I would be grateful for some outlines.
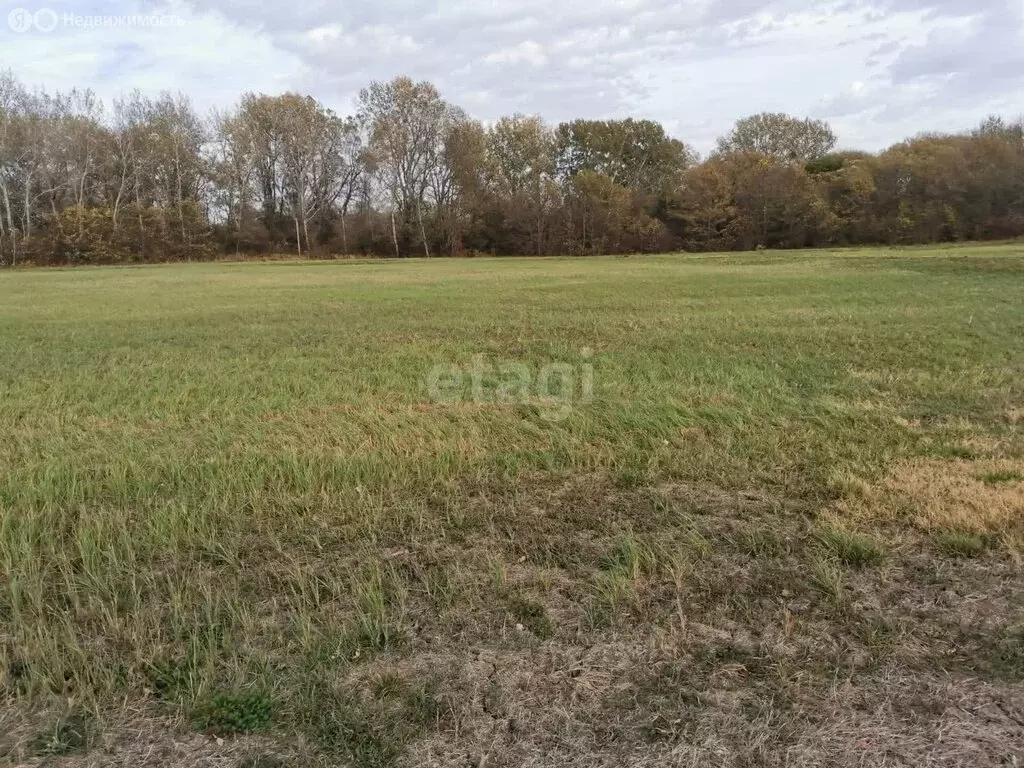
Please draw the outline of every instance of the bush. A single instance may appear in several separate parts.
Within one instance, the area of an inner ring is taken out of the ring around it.
[[[115,227],[113,209],[105,207],[70,207],[45,219],[40,229],[26,244],[26,257],[39,265],[116,264],[122,263],[155,262],[209,259],[214,255],[209,229],[202,211],[193,203],[186,203],[181,207],[136,209],[133,205],[119,210]]]

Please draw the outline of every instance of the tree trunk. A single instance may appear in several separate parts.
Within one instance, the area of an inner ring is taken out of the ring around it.
[[[400,253],[395,220],[394,210],[392,208],[391,215],[391,223],[393,239],[394,244],[395,248],[396,257],[400,257]]]
[[[417,203],[417,211],[421,232],[421,236],[426,257],[430,258],[430,253],[427,241],[423,219],[421,206]]]
[[[62,238],[65,236],[64,228],[59,216],[55,201],[55,196],[51,193],[50,200],[51,213],[53,217],[53,221],[57,224],[58,229]],[[80,242],[82,235],[82,226],[83,208],[80,204],[77,208],[78,226],[78,236]]]
[[[542,255],[543,231],[543,208],[540,208],[537,215],[536,226],[537,224],[536,255],[538,256]]]
[[[28,175],[25,180],[25,193],[24,206],[25,206],[23,219],[24,227],[23,225],[24,238],[28,239],[31,234],[31,175]]]
[[[183,246],[186,242],[185,221],[183,207],[183,189],[181,175],[181,166],[179,148],[177,140],[175,138],[174,145],[176,187],[181,235]]]
[[[146,233],[143,217],[141,201],[141,179],[139,166],[133,154],[133,164],[134,186],[137,219],[139,227],[138,241],[139,245],[140,256],[145,260],[146,246],[147,242]]]
[[[6,182],[0,185],[0,190],[3,194],[3,198],[7,222],[7,234],[10,239],[12,248],[12,265],[14,265],[16,258],[15,228],[14,227],[12,211],[8,189]]]
[[[78,236],[81,241],[83,233],[84,221],[83,216],[85,204],[85,189],[89,168],[90,161],[91,157],[87,154],[85,162],[85,166],[82,175],[78,191]]]
[[[240,190],[239,195],[239,199],[238,212],[236,218],[236,257],[240,252],[240,242],[242,234],[242,229],[244,218],[246,214],[246,207],[242,192]],[[239,189],[241,190],[241,185],[239,185]]]
[[[125,188],[127,176],[127,163],[124,163],[120,182],[117,194],[114,203],[112,215],[112,230],[116,233],[118,225],[118,217],[121,203]]]

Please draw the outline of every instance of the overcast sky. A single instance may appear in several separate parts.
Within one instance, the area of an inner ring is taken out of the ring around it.
[[[185,91],[200,109],[233,104],[244,91],[311,93],[343,114],[351,112],[356,92],[371,80],[403,74],[435,82],[444,96],[485,121],[512,112],[537,113],[552,122],[574,117],[647,117],[663,122],[669,132],[705,153],[739,116],[766,110],[823,118],[833,123],[843,147],[877,149],[923,130],[952,131],[970,128],[991,112],[1017,117],[1024,112],[1024,0],[839,0],[832,2],[745,0],[323,0],[0,0],[0,69],[10,68],[24,82],[53,90],[88,85],[107,101],[128,89]],[[166,15],[160,27],[92,26],[69,15]]]

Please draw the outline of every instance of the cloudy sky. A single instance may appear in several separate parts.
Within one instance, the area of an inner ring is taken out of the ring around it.
[[[1024,115],[1024,0],[397,0],[160,0],[0,0],[0,69],[10,68],[23,82],[53,90],[88,85],[108,100],[129,89],[185,91],[201,109],[232,104],[243,91],[312,93],[342,113],[351,112],[356,92],[369,81],[404,74],[433,81],[446,97],[485,121],[511,112],[539,113],[552,122],[574,117],[649,117],[663,122],[671,133],[706,152],[740,115],[769,110],[829,119],[845,147],[875,149],[924,130],[954,131],[973,126],[989,113]],[[163,24],[141,28],[113,18],[98,26],[83,17],[160,14]]]

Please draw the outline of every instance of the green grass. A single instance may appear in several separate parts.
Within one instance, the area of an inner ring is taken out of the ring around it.
[[[871,538],[863,536],[844,530],[830,528],[822,531],[820,535],[821,546],[827,553],[846,565],[855,568],[861,568],[878,564],[885,560],[886,553],[882,546]]]
[[[949,557],[968,558],[974,558],[982,556],[988,547],[985,537],[974,534],[959,532],[945,532],[937,535],[935,541],[936,546],[941,553]]]
[[[219,693],[214,696],[197,711],[194,721],[198,729],[218,736],[230,736],[261,731],[270,723],[273,712],[273,700],[265,693]]]
[[[988,473],[982,476],[983,481],[989,484],[995,485],[1003,483],[1011,483],[1024,482],[1024,473],[1013,471],[1005,471],[1001,472],[996,472]]]
[[[913,500],[858,497],[871,514],[854,527],[879,526],[871,536],[818,530],[807,514],[842,505],[907,461],[1022,460],[1021,409],[1024,397],[1024,246],[609,258],[216,264],[0,272],[0,612],[0,687],[17,722],[36,722],[72,702],[96,713],[95,727],[116,730],[126,717],[170,718],[184,734],[195,711],[222,718],[231,732],[263,731],[299,762],[342,759],[373,766],[411,759],[421,744],[485,754],[488,738],[472,718],[517,720],[530,699],[511,659],[545,648],[621,648],[621,633],[674,638],[696,659],[717,634],[699,627],[787,626],[777,596],[813,606],[800,631],[829,637],[838,621],[857,627],[893,617],[858,615],[858,596],[897,578],[907,590],[927,590],[914,557],[927,557]],[[452,703],[414,727],[398,727],[408,706],[375,699],[369,674],[381,665],[400,670],[416,691],[439,684]],[[619,723],[627,742],[648,728],[630,729],[594,677],[575,727],[585,749],[591,723]],[[41,733],[57,733],[52,722],[0,741],[0,752],[24,759]],[[992,558],[1004,557],[1020,527],[992,530]],[[454,366],[465,374],[439,397],[429,384]],[[985,479],[1006,494],[1020,489],[1014,469]],[[223,691],[268,691],[255,709]],[[563,726],[536,721],[523,739],[538,739]],[[963,551],[948,539],[935,539],[943,552]],[[895,530],[906,551],[889,551]],[[885,558],[896,570],[871,569]]]

